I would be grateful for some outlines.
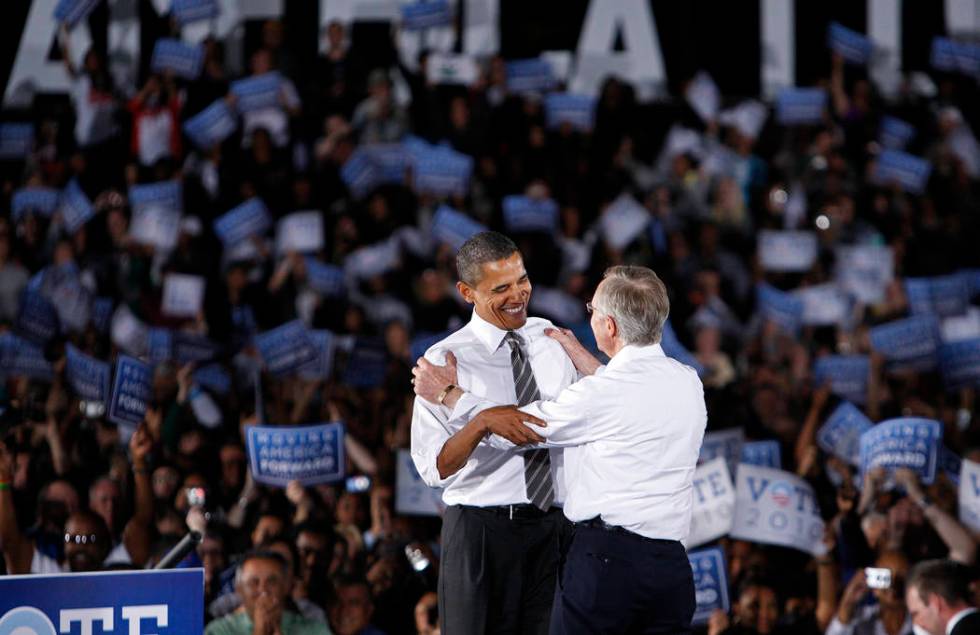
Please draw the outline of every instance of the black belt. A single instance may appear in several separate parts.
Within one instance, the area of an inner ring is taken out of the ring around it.
[[[478,509],[500,515],[506,516],[510,519],[529,519],[542,518],[556,511],[561,511],[560,507],[554,507],[544,511],[532,504],[524,503],[526,504],[518,504],[495,506],[479,507],[475,508]]]
[[[598,516],[594,518],[574,523],[575,527],[584,527],[593,529],[597,529],[653,543],[670,544],[676,543],[679,544],[677,540],[650,538],[631,531],[621,526],[609,524]]]

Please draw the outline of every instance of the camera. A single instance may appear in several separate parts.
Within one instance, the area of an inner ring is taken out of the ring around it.
[[[362,475],[348,477],[346,480],[346,491],[350,493],[362,493],[368,491],[371,486],[371,480],[369,476]]]
[[[204,487],[191,487],[185,489],[188,503],[192,508],[198,506],[203,507],[206,503],[206,493]]]
[[[864,569],[866,581],[869,588],[874,589],[887,589],[891,588],[892,582],[892,577],[891,570],[884,568],[868,567]]]
[[[410,544],[405,546],[405,553],[414,570],[417,572],[421,572],[427,569],[430,565],[430,560],[416,544]]]

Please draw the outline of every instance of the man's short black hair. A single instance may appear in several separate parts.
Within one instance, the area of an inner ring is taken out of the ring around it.
[[[949,605],[972,604],[970,589],[971,574],[968,567],[952,560],[934,559],[920,562],[913,566],[909,573],[906,584],[907,588],[914,587],[924,603],[928,601],[926,597],[932,593],[942,597]]]
[[[276,551],[265,549],[258,549],[247,552],[240,560],[236,572],[236,587],[241,581],[241,577],[243,573],[245,565],[252,560],[265,560],[275,562],[279,567],[284,580],[290,575],[290,565],[284,556]]]
[[[519,250],[515,243],[505,235],[492,231],[486,231],[474,235],[463,244],[458,251],[456,257],[457,272],[460,280],[469,286],[474,287],[478,284],[482,273],[482,265],[488,263],[506,259]]]

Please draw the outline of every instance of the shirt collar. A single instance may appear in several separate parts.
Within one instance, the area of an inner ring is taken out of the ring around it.
[[[954,615],[947,623],[946,632],[949,635],[960,621],[969,615],[978,611],[978,609],[974,607],[970,607],[965,609],[964,609]]]
[[[642,346],[634,345],[627,345],[620,350],[617,354],[612,357],[607,365],[610,368],[615,368],[632,360],[641,358],[664,357],[665,355],[660,343]]]
[[[501,329],[480,317],[474,309],[469,325],[476,338],[484,344],[490,354],[494,354],[500,346],[508,332],[507,330]],[[523,340],[525,345],[529,344],[529,339],[526,333],[526,322],[524,327],[515,330],[514,332],[520,335]]]

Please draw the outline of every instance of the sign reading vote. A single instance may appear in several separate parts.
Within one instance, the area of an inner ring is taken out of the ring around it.
[[[980,531],[980,463],[975,462],[964,459],[961,463],[961,469],[959,477],[959,519],[967,526],[976,531]]]
[[[818,444],[821,449],[838,457],[854,465],[860,465],[860,440],[862,435],[873,427],[872,422],[854,405],[845,401],[840,404],[831,414],[817,433],[816,438]]]
[[[873,468],[881,466],[888,469],[901,468],[909,468],[917,472],[923,483],[930,484],[934,481],[937,469],[939,453],[942,442],[942,426],[940,422],[923,418],[906,417],[883,421],[861,435],[860,442],[860,468],[863,475]]]
[[[734,428],[705,433],[698,462],[705,463],[717,457],[724,458],[729,469],[729,474],[734,474],[741,459],[741,448],[744,442],[744,430],[740,428]]]
[[[424,482],[416,469],[408,449],[399,449],[397,455],[395,509],[396,513],[403,515],[426,516],[441,516],[445,506],[441,499],[441,490],[430,487]]]
[[[284,488],[291,480],[297,480],[305,486],[338,481],[345,476],[344,428],[342,423],[326,423],[306,426],[248,426],[246,439],[252,476],[257,482]]]
[[[778,469],[782,466],[781,457],[781,452],[779,442],[774,440],[747,442],[742,444],[741,459],[741,463],[774,468]]]
[[[730,607],[729,588],[726,563],[723,550],[718,547],[688,552],[694,580],[696,599],[696,609],[691,621],[693,625],[706,624],[714,610],[721,610],[727,613]]]
[[[84,400],[105,403],[109,398],[110,367],[109,363],[87,355],[72,345],[66,344],[66,377],[69,384],[77,396]]]
[[[113,384],[111,399],[107,413],[108,420],[123,426],[132,427],[139,425],[143,420],[147,409],[147,405],[152,395],[152,368],[139,360],[125,355],[119,355],[116,365],[116,372]]]
[[[299,320],[295,320],[255,336],[255,343],[269,372],[275,375],[286,375],[316,358],[316,352],[309,338],[306,326]]]
[[[153,633],[159,635],[202,635],[204,619],[204,569],[178,569],[157,571],[139,571],[0,576],[0,633],[7,635],[52,635],[74,633],[115,635]]]
[[[813,490],[806,481],[788,472],[764,467],[742,464],[739,469],[736,482],[735,517],[731,537],[754,542],[790,547],[813,554],[820,553],[824,526]]]
[[[696,467],[692,485],[694,493],[694,498],[691,525],[687,541],[688,547],[695,547],[726,535],[731,529],[734,518],[735,490],[725,461],[721,456]]]

